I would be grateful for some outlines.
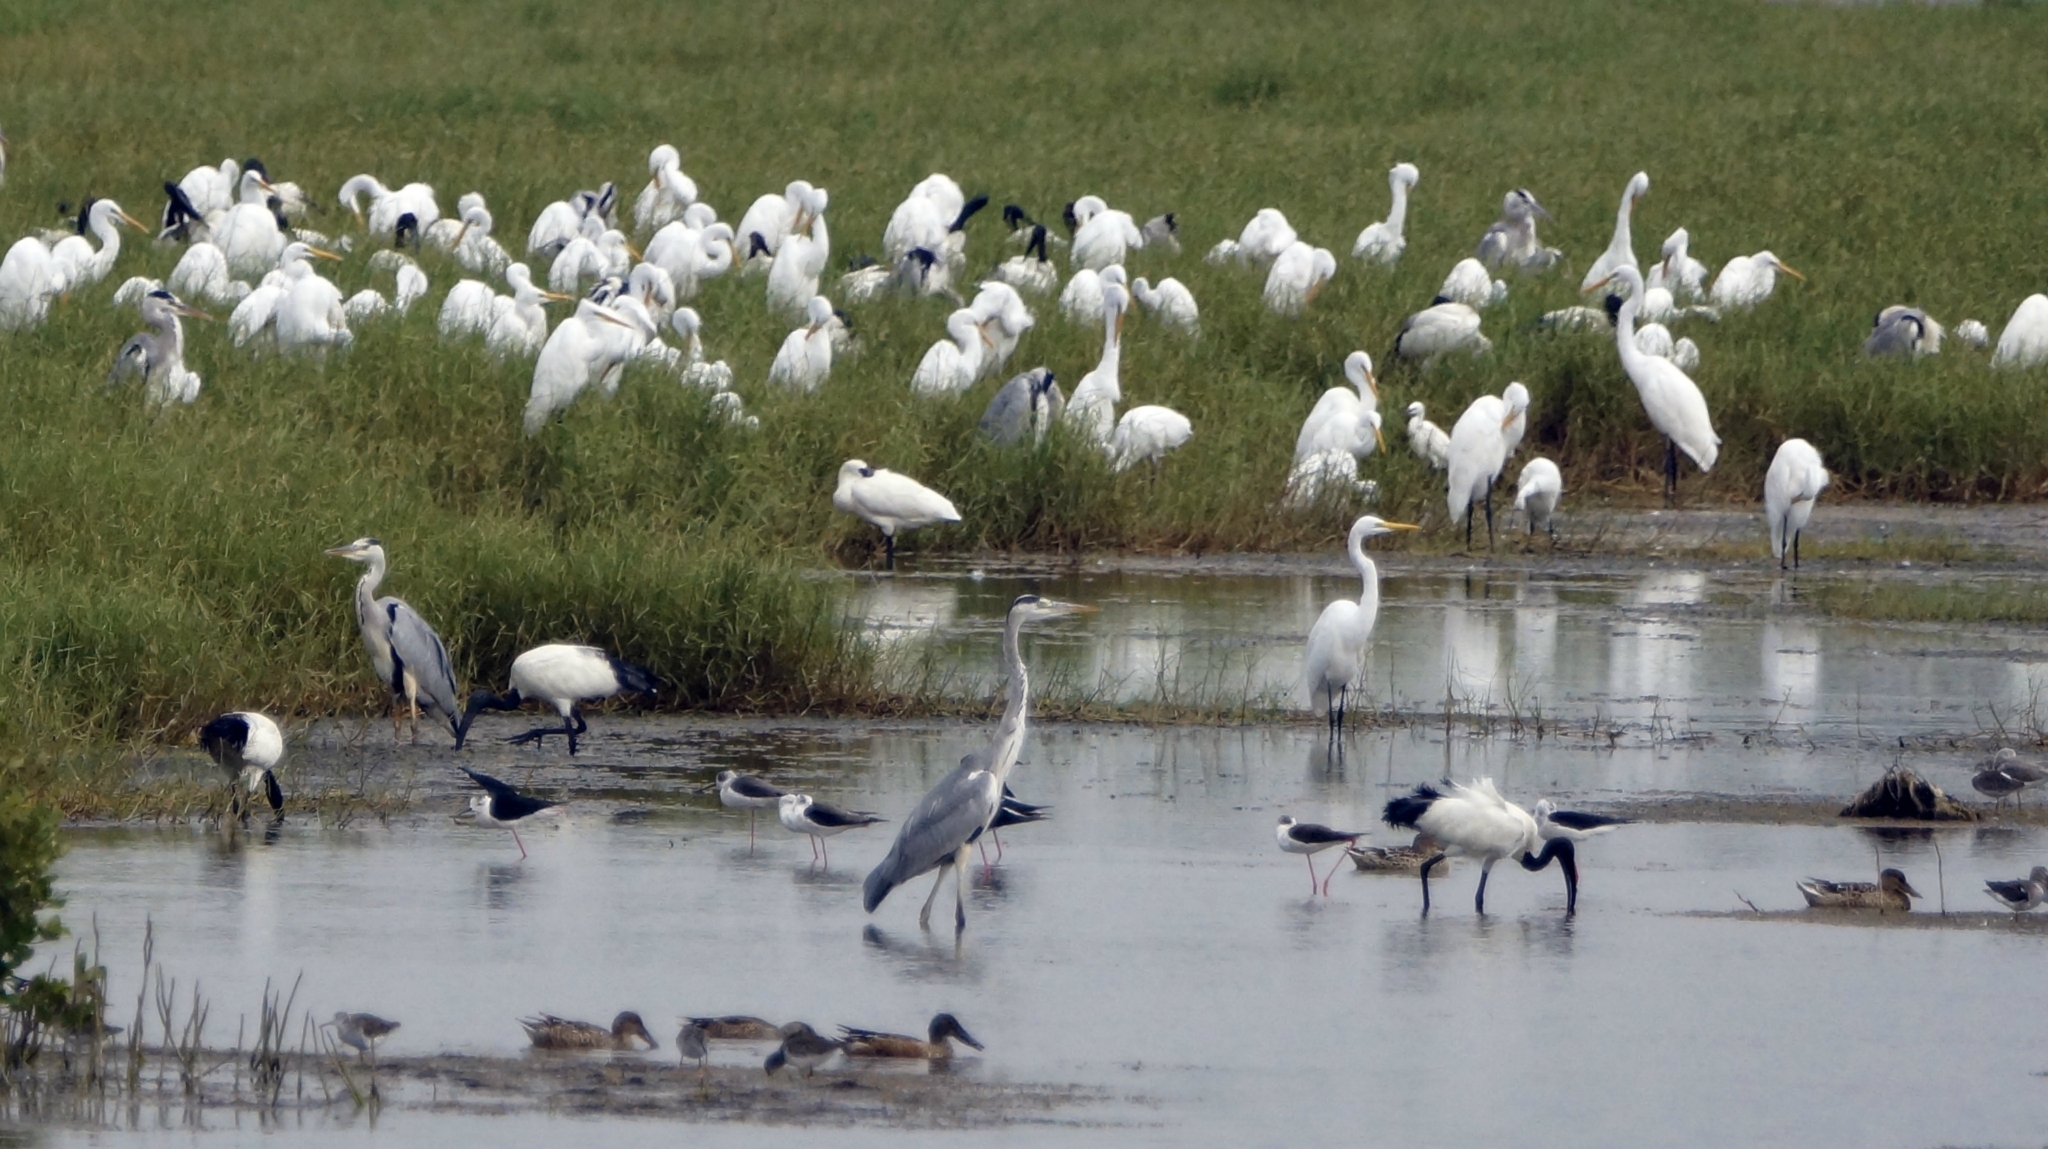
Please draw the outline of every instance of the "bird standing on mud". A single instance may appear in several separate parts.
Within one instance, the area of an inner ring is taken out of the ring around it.
[[[565,735],[571,756],[577,753],[577,738],[589,729],[578,704],[584,701],[599,701],[627,691],[653,697],[664,685],[647,670],[624,661],[597,647],[571,644],[548,644],[525,651],[515,659],[510,674],[510,689],[502,696],[483,689],[473,693],[456,728],[456,745],[459,750],[476,715],[483,709],[516,710],[526,701],[541,701],[553,706],[563,720],[563,726],[534,728],[510,739],[513,744],[537,742],[552,734]]]
[[[393,596],[375,597],[375,592],[387,572],[386,553],[379,539],[365,536],[347,545],[326,550],[325,554],[364,564],[367,568],[356,586],[355,607],[363,641],[376,673],[393,699],[394,740],[398,738],[405,709],[411,710],[413,742],[418,742],[418,720],[422,702],[447,722],[459,745],[462,732],[457,688],[446,647],[434,629],[405,602]]]

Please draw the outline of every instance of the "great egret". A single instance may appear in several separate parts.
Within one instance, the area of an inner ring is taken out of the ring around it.
[[[961,216],[968,199],[957,182],[943,173],[933,173],[918,183],[894,210],[883,235],[883,250],[887,263],[898,264],[913,250],[922,248],[937,256],[944,257],[950,225],[957,221],[965,225]]]
[[[538,433],[551,415],[570,406],[586,387],[596,382],[608,392],[615,389],[625,364],[656,331],[644,308],[635,299],[623,296],[608,307],[587,299],[580,300],[574,314],[560,323],[548,336],[537,358],[522,426],[529,437]]]
[[[1785,568],[1788,549],[1794,569],[1799,565],[1799,541],[1820,493],[1829,485],[1830,477],[1817,450],[1806,440],[1795,438],[1785,441],[1777,451],[1767,472],[1764,487],[1764,500],[1773,557],[1779,558],[1781,570]]]
[[[1109,208],[1100,197],[1089,195],[1075,201],[1074,210],[1078,225],[1069,251],[1072,267],[1100,269],[1125,262],[1127,252],[1144,247],[1144,237],[1133,217],[1126,212]]]
[[[696,201],[698,193],[697,185],[682,171],[680,154],[674,146],[662,143],[649,153],[648,166],[651,179],[636,199],[633,217],[636,230],[644,234],[660,227],[677,218]]]
[[[830,200],[824,188],[813,188],[807,197],[796,227],[785,238],[767,275],[766,298],[770,312],[787,318],[804,313],[808,300],[816,296],[820,277],[830,260],[830,237],[825,215]]]
[[[809,392],[816,391],[829,377],[834,353],[828,325],[834,316],[830,301],[821,296],[813,296],[808,303],[806,325],[789,332],[774,358],[769,373],[769,383]]]
[[[1475,897],[1475,912],[1484,914],[1484,894],[1492,866],[1501,859],[1515,857],[1530,872],[1540,871],[1556,859],[1566,879],[1567,915],[1575,913],[1578,878],[1574,845],[1569,838],[1542,839],[1534,816],[1501,796],[1490,778],[1481,778],[1469,785],[1444,782],[1442,789],[1420,784],[1408,795],[1389,801],[1382,816],[1388,825],[1425,832],[1439,844],[1439,852],[1420,866],[1424,914],[1430,909],[1428,878],[1430,869],[1449,855],[1477,858],[1481,863],[1481,876]]]
[[[1449,439],[1449,460],[1447,470],[1447,504],[1452,524],[1464,520],[1467,548],[1471,547],[1473,508],[1483,505],[1488,529],[1489,549],[1493,547],[1493,515],[1491,493],[1508,456],[1507,431],[1524,412],[1516,409],[1508,398],[1484,394],[1472,402],[1453,427]]]
[[[341,292],[334,284],[317,274],[303,257],[290,262],[289,283],[284,296],[275,306],[272,322],[278,350],[321,349],[331,346],[346,346],[353,342]],[[308,247],[305,255],[339,261],[340,257],[334,253]]]
[[[1276,836],[1279,848],[1286,852],[1304,856],[1311,874],[1311,897],[1319,891],[1328,897],[1328,880],[1336,873],[1337,863],[1318,881],[1313,862],[1313,855],[1336,846],[1349,847],[1365,836],[1365,832],[1340,831],[1320,824],[1298,822],[1292,815],[1284,815],[1277,821]]]
[[[887,569],[894,570],[897,532],[931,525],[958,522],[962,519],[951,500],[911,478],[885,469],[871,467],[859,459],[847,460],[838,471],[836,488],[831,500],[836,510],[862,519],[881,530],[885,540]]]
[[[1485,265],[1475,258],[1467,257],[1454,266],[1439,289],[1433,303],[1457,302],[1477,310],[1489,308],[1505,301],[1508,294],[1508,286],[1504,281],[1493,279]]]
[[[371,175],[359,174],[344,182],[338,194],[338,201],[365,224],[367,232],[381,242],[389,239],[395,242],[401,218],[411,215],[413,228],[424,231],[441,218],[433,189],[424,183],[410,183],[392,191]],[[364,213],[361,201],[366,194],[370,202],[367,218]]]
[[[220,249],[231,272],[237,276],[261,275],[277,264],[287,241],[276,214],[267,203],[273,189],[259,169],[245,169],[240,178],[238,200],[211,230],[214,244]]]
[[[38,326],[46,319],[51,301],[69,289],[69,282],[63,269],[52,257],[50,248],[31,235],[16,242],[0,262],[0,330],[19,330]]]
[[[1302,509],[1316,505],[1332,490],[1351,496],[1370,499],[1377,492],[1377,483],[1358,480],[1358,458],[1348,450],[1333,448],[1313,453],[1295,462],[1291,468],[1284,489],[1282,505],[1290,509]],[[1377,430],[1379,418],[1377,411],[1368,414],[1367,420]]]
[[[1009,379],[991,400],[978,424],[980,432],[999,446],[1014,445],[1030,435],[1034,443],[1041,442],[1053,423],[1058,420],[1065,406],[1065,398],[1051,369],[1042,366]]]
[[[1027,623],[1091,612],[1095,609],[1026,594],[1014,600],[1004,623],[1003,656],[1008,671],[1006,708],[987,747],[964,756],[958,766],[929,790],[903,822],[886,858],[868,874],[863,887],[863,909],[871,914],[894,888],[936,868],[938,875],[919,918],[922,927],[929,928],[930,909],[949,866],[957,875],[956,932],[964,930],[966,874],[973,844],[1001,810],[1004,786],[1019,760],[1028,726],[1030,695],[1028,669],[1019,651],[1020,632]]]
[[[70,292],[98,283],[107,276],[120,253],[122,244],[117,224],[125,224],[145,233],[148,227],[127,214],[111,199],[96,199],[81,213],[79,219],[79,234],[67,236],[51,248],[51,257],[62,271]],[[99,240],[100,246],[96,251],[84,235],[86,231]]]
[[[731,225],[713,221],[697,231],[689,233],[686,247],[679,238],[675,255],[663,260],[653,260],[669,272],[676,287],[678,302],[686,302],[694,298],[705,281],[720,278],[736,266],[739,261]]]
[[[413,741],[417,743],[420,706],[424,704],[449,724],[452,734],[460,736],[458,692],[446,647],[431,626],[405,602],[393,596],[374,597],[387,571],[386,553],[379,539],[367,537],[327,550],[325,554],[364,564],[366,569],[356,585],[354,604],[363,642],[377,676],[393,699],[394,740],[398,737],[406,708],[411,713]]]
[[[1142,275],[1131,282],[1130,291],[1135,300],[1153,315],[1164,327],[1191,338],[1199,337],[1200,330],[1199,308],[1191,292],[1178,279],[1170,277],[1163,279],[1155,287]]]
[[[1378,570],[1365,551],[1366,540],[1395,532],[1420,529],[1412,524],[1388,521],[1367,514],[1354,521],[1347,538],[1346,552],[1363,583],[1358,600],[1338,599],[1327,605],[1309,631],[1303,665],[1312,706],[1324,709],[1332,739],[1341,734],[1348,692],[1363,668],[1364,653],[1376,624],[1380,598]]]
[[[363,288],[345,302],[343,311],[351,323],[372,319],[394,311],[401,316],[408,313],[411,306],[426,295],[429,289],[429,282],[424,272],[412,258],[398,251],[376,253],[380,256],[390,255],[396,258],[382,261],[373,259],[372,270],[388,267],[394,277],[393,294],[389,300],[372,288]]]
[[[1704,473],[1712,470],[1722,440],[1714,433],[1707,405],[1697,385],[1672,361],[1644,353],[1636,343],[1634,322],[1644,288],[1638,270],[1624,267],[1615,274],[1625,296],[1616,317],[1615,337],[1620,363],[1635,385],[1651,423],[1668,441],[1664,468],[1667,503],[1676,499],[1678,465],[1677,454],[1682,449]]]
[[[2017,914],[2037,907],[2048,899],[2048,867],[2034,866],[2027,878],[2009,881],[1986,881],[1986,891],[2000,906]]]
[[[1581,292],[1589,292],[1604,284],[1620,267],[1640,268],[1632,246],[1631,223],[1632,209],[1635,201],[1650,191],[1650,181],[1646,172],[1639,172],[1630,178],[1623,192],[1617,214],[1614,232],[1608,247],[1594,262],[1582,279]]]
[[[1408,437],[1412,453],[1435,470],[1446,470],[1449,463],[1449,435],[1427,418],[1424,404],[1418,401],[1410,403],[1406,409]]]
[[[1513,508],[1525,513],[1529,534],[1533,534],[1540,524],[1554,541],[1555,536],[1554,515],[1562,495],[1561,474],[1556,464],[1547,458],[1537,457],[1525,464],[1520,474]]]
[[[1259,209],[1245,226],[1236,240],[1223,239],[1205,257],[1206,262],[1217,264],[1232,261],[1261,267],[1268,266],[1298,240],[1298,234],[1278,208]]]
[[[1728,261],[1714,281],[1709,293],[1710,300],[1715,306],[1725,309],[1752,308],[1770,297],[1774,290],[1778,273],[1783,273],[1804,281],[1805,277],[1767,250],[1751,256],[1738,256]]]
[[[1912,888],[1903,872],[1893,867],[1880,872],[1879,882],[1838,882],[1809,878],[1795,884],[1810,908],[1876,909],[1882,911],[1909,912],[1911,908],[1909,899],[1923,896]]]
[[[778,801],[778,820],[789,833],[806,836],[811,840],[815,861],[821,857],[829,870],[829,851],[824,844],[825,839],[848,830],[878,824],[887,820],[869,812],[847,810],[816,800],[808,794],[792,793],[783,795]]]
[[[1388,172],[1391,205],[1387,218],[1364,228],[1354,242],[1353,256],[1364,261],[1390,267],[1398,262],[1406,247],[1404,229],[1409,191],[1419,182],[1419,171],[1412,163],[1395,164]]]
[[[1663,241],[1660,261],[1644,276],[1647,287],[1667,289],[1676,300],[1695,301],[1705,297],[1709,270],[1705,264],[1689,255],[1689,233],[1681,226]]]
[[[936,342],[926,352],[915,371],[911,383],[912,393],[924,397],[958,394],[969,389],[979,376],[984,356],[990,348],[989,339],[975,310],[963,308],[952,313],[946,324],[947,339]]]
[[[1559,249],[1542,247],[1537,235],[1536,221],[1539,217],[1548,220],[1553,218],[1527,189],[1515,189],[1504,196],[1501,216],[1483,235],[1474,254],[1489,268],[1512,267],[1525,272],[1542,271],[1552,266],[1563,257]]]
[[[543,304],[548,301],[569,302],[574,298],[564,294],[543,291],[534,284],[524,263],[509,265],[504,276],[515,291],[505,306],[506,297],[497,297],[493,302],[494,318],[486,335],[486,349],[498,356],[537,356],[544,346],[548,335],[548,320]]]
[[[208,319],[212,317],[182,302],[171,292],[159,289],[146,295],[139,305],[143,322],[153,330],[133,336],[119,349],[108,380],[112,386],[139,375],[144,381],[145,405],[154,410],[174,402],[188,405],[196,400],[202,384],[200,376],[186,368],[183,359],[183,334],[179,316]]]
[[[527,255],[538,255],[551,260],[572,240],[583,234],[586,219],[595,216],[599,222],[599,231],[603,230],[603,222],[609,219],[616,188],[608,181],[600,189],[579,191],[567,200],[551,202],[540,212],[530,230],[527,249]]]
[[[1991,360],[1992,367],[2026,368],[2048,362],[2048,295],[2035,294],[2026,298],[2013,313],[2000,336]]]
[[[246,817],[243,799],[261,796],[276,816],[282,816],[284,796],[274,772],[284,753],[283,735],[274,720],[258,712],[230,712],[215,717],[199,730],[199,744],[229,776],[231,792],[230,814]]]
[[[647,670],[624,661],[597,647],[573,644],[546,644],[522,652],[511,665],[509,690],[502,696],[484,688],[473,692],[456,727],[457,749],[461,748],[473,719],[483,710],[517,711],[526,701],[539,701],[554,707],[563,725],[534,728],[508,740],[514,744],[542,741],[547,735],[564,734],[571,757],[577,753],[577,737],[588,730],[579,703],[606,699],[622,693],[637,693],[653,698],[664,684]]]
[[[930,1020],[925,1039],[843,1026],[839,1029],[845,1042],[844,1053],[848,1058],[881,1058],[948,1062],[954,1055],[948,1039],[955,1039],[976,1050],[984,1050],[982,1043],[970,1035],[951,1013],[939,1013]]]
[[[436,251],[452,254],[463,236],[466,225],[465,219],[472,209],[487,209],[487,201],[480,191],[472,191],[459,196],[453,217],[440,219],[421,229],[420,234],[423,245]]]
[[[195,242],[188,247],[165,282],[167,288],[182,297],[207,300],[217,303],[238,303],[250,293],[252,287],[232,278],[225,255],[218,246],[209,242]]]
[[[1105,286],[1113,284],[1121,289],[1127,287],[1128,281],[1125,269],[1119,264],[1114,264],[1098,271],[1085,268],[1074,271],[1059,299],[1059,307],[1063,316],[1074,323],[1091,324],[1103,318],[1103,294]]]
[[[1118,419],[1108,445],[1112,472],[1121,472],[1141,462],[1159,463],[1166,454],[1184,445],[1192,436],[1192,422],[1178,411],[1160,405],[1142,405],[1128,410]]]
[[[778,254],[783,240],[798,223],[808,204],[813,188],[807,181],[797,180],[788,184],[781,195],[765,195],[758,197],[742,216],[740,223],[734,230],[739,253],[738,264],[748,264],[757,250],[764,251],[771,259]]]
[[[601,280],[626,274],[637,254],[622,231],[615,229],[599,229],[596,216],[587,217],[585,232],[565,244],[551,264],[548,277],[551,290],[572,294],[580,290],[584,279]]]
[[[1047,232],[1043,225],[1033,224],[1031,237],[1023,254],[1003,261],[990,274],[991,280],[1007,284],[1019,290],[1041,295],[1051,293],[1059,284],[1059,275],[1056,265],[1050,261],[1046,246]]]
[[[1502,399],[1510,416],[1502,431],[1505,458],[1513,458],[1526,432],[1528,412],[1532,402],[1530,393],[1525,385],[1518,381],[1511,381],[1502,392]]]
[[[492,214],[481,204],[474,204],[462,211],[459,224],[449,248],[464,269],[478,275],[498,275],[510,264],[511,256],[493,236],[494,222]]]
[[[977,377],[993,376],[1005,366],[1024,335],[1036,325],[1035,317],[1016,289],[1005,283],[985,280],[967,309],[974,313],[987,344],[987,353],[983,355]]]
[[[1406,318],[1396,339],[1395,352],[1400,358],[1431,360],[1454,351],[1464,351],[1477,355],[1491,351],[1492,343],[1480,331],[1481,320],[1478,311],[1464,303],[1446,302],[1435,304]]]
[[[1345,360],[1342,370],[1351,387],[1333,387],[1325,390],[1301,426],[1294,451],[1294,460],[1298,463],[1311,455],[1333,449],[1346,451],[1361,459],[1384,445],[1377,413],[1378,400],[1372,362],[1366,351],[1353,351]]]
[[[1115,283],[1103,283],[1102,290],[1104,345],[1097,366],[1083,377],[1070,398],[1063,419],[1100,448],[1108,448],[1115,425],[1115,407],[1121,400],[1120,377],[1120,339],[1123,313],[1129,302],[1125,288]]]
[[[1297,241],[1279,254],[1273,261],[1263,291],[1263,299],[1267,308],[1276,314],[1288,317],[1298,316],[1312,303],[1323,287],[1336,272],[1336,260],[1329,250]]]

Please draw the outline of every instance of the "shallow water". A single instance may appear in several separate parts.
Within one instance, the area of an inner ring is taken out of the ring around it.
[[[1007,832],[1007,857],[971,890],[964,938],[915,924],[930,878],[898,891],[870,918],[859,909],[858,881],[888,847],[890,826],[833,839],[829,872],[770,821],[750,852],[746,819],[692,789],[729,766],[896,819],[985,732],[976,723],[678,721],[599,716],[582,758],[485,742],[461,762],[573,800],[564,826],[530,832],[523,863],[508,836],[449,821],[465,800],[445,747],[388,752],[375,725],[358,746],[326,728],[292,751],[300,769],[367,759],[387,773],[416,770],[427,790],[418,816],[336,830],[289,822],[274,840],[226,841],[206,828],[77,830],[60,872],[70,922],[97,919],[117,1001],[132,1001],[142,920],[155,918],[158,959],[171,974],[204,981],[220,1020],[253,1009],[264,978],[305,977],[302,1005],[378,1012],[404,1021],[389,1050],[517,1053],[517,1017],[543,1010],[601,1021],[632,1007],[669,1047],[678,1014],[738,1012],[909,1031],[946,1008],[989,1046],[962,1069],[983,1079],[1103,1087],[1117,1099],[1078,1116],[1106,1128],[1006,1128],[1005,1141],[1260,1144],[1356,1138],[1411,1144],[1924,1146],[2037,1142],[2048,1110],[2048,986],[2037,976],[2048,918],[2008,921],[1981,892],[1984,878],[2018,876],[2048,855],[2048,830],[2014,823],[1887,834],[1835,825],[1642,824],[1585,846],[1579,914],[1565,918],[1560,875],[1500,868],[1478,919],[1469,863],[1439,876],[1427,919],[1414,879],[1338,872],[1329,899],[1309,897],[1304,862],[1274,848],[1277,816],[1372,828],[1386,799],[1420,780],[1487,773],[1524,804],[1545,793],[1596,806],[1683,793],[1834,799],[1864,786],[1890,763],[1887,738],[1976,732],[1979,700],[2010,702],[2043,643],[2033,634],[1836,626],[1718,602],[1725,583],[1644,571],[1628,578],[1480,582],[1437,574],[1391,578],[1373,672],[1425,704],[1448,666],[1530,667],[1550,715],[1568,722],[1627,713],[1625,737],[1505,737],[1423,724],[1356,734],[1334,759],[1317,727],[1039,725],[1014,780],[1020,796],[1056,806],[1052,821]],[[1237,650],[1280,681],[1333,578],[1207,580],[1076,573],[1032,587],[1104,605],[1104,613],[1034,638],[1028,653],[1043,677],[1131,673],[1165,649],[1199,661]],[[929,615],[898,636],[974,666],[992,660],[995,616],[1026,580],[967,576],[881,584],[876,614]],[[643,1121],[524,1116],[463,1118],[390,1107],[374,1140],[407,1145],[516,1145],[651,1133]],[[1876,916],[1755,919],[1732,911],[1797,909],[1796,878],[1867,879],[1880,863],[1902,867],[1948,926],[1907,930]],[[927,1141],[940,1134],[709,1126],[686,1134],[707,1143]],[[1967,794],[1967,754],[1920,754],[1916,767]],[[287,1128],[357,1137],[367,1122],[320,1114],[287,1117]],[[256,1122],[228,1114],[217,1123],[256,1137]],[[764,1052],[732,1047],[717,1056],[736,1066]],[[484,735],[524,728],[502,717]]]

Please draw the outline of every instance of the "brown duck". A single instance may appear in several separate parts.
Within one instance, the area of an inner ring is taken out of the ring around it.
[[[782,1029],[761,1018],[743,1015],[728,1015],[717,1017],[694,1017],[685,1019],[688,1023],[702,1027],[708,1040],[729,1041],[780,1041],[783,1036]]]
[[[545,1014],[537,1018],[520,1020],[534,1048],[553,1050],[593,1050],[598,1049],[631,1050],[636,1040],[644,1040],[650,1049],[659,1049],[658,1043],[647,1029],[638,1013],[626,1011],[618,1014],[609,1030],[588,1022],[568,1020]]]
[[[1879,883],[1841,883],[1811,878],[1796,884],[1810,907],[1827,908],[1875,909],[1890,911],[1910,911],[1910,898],[1922,897],[1910,885],[1901,870],[1888,868],[1881,872]]]

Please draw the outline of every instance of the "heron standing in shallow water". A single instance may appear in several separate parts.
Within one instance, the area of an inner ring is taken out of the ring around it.
[[[405,707],[411,710],[413,741],[418,742],[418,719],[422,701],[448,723],[459,744],[462,733],[457,690],[447,650],[437,633],[406,603],[392,595],[377,599],[374,593],[388,570],[385,551],[378,539],[366,536],[346,545],[327,550],[325,554],[365,564],[367,568],[356,586],[355,607],[363,641],[378,677],[393,697],[394,740],[398,737]]]
[[[1008,669],[1008,701],[988,747],[964,756],[959,765],[935,785],[906,818],[886,858],[866,877],[862,907],[871,914],[895,887],[936,869],[938,873],[920,916],[920,927],[928,929],[931,908],[949,865],[956,875],[956,933],[964,931],[966,873],[972,846],[1001,810],[1004,783],[1019,760],[1028,722],[1029,687],[1028,670],[1019,650],[1019,636],[1024,623],[1090,612],[1095,608],[1025,594],[1014,601],[1006,619],[1002,652]]]

